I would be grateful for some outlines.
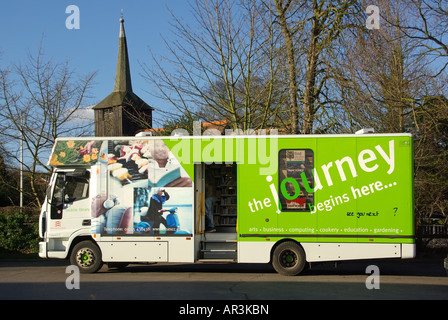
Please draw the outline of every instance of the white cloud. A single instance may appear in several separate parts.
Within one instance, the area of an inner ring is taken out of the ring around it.
[[[72,114],[73,120],[86,121],[94,121],[94,111],[93,109],[94,105],[89,105],[91,106],[81,107],[79,108]]]

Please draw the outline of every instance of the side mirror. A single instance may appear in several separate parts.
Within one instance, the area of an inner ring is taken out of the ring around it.
[[[46,190],[46,199],[47,203],[51,205],[51,185],[48,185],[47,189]]]

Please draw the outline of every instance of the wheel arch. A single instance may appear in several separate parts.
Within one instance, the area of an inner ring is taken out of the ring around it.
[[[279,245],[285,242],[293,242],[295,243],[303,249],[305,256],[305,261],[306,259],[306,253],[305,249],[301,244],[300,242],[292,238],[285,238],[276,242],[272,247],[270,251],[270,259],[269,263],[272,263],[273,256],[276,249]]]
[[[70,244],[69,250],[67,251],[67,255],[66,259],[70,259],[73,249],[77,244],[83,241],[90,241],[97,246],[100,251],[101,251],[101,249],[93,238],[89,235],[79,235],[74,238],[73,239]]]

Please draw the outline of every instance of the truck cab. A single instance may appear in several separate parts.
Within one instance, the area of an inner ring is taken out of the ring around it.
[[[39,244],[39,256],[42,258],[55,258],[64,259],[69,257],[70,250],[79,240],[91,238],[90,229],[91,220],[90,209],[90,190],[89,186],[90,172],[88,169],[72,168],[55,168],[50,181],[45,200],[41,210],[39,224],[39,236],[45,240]]]

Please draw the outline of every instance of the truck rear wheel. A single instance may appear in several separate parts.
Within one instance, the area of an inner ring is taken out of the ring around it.
[[[74,246],[70,256],[70,261],[72,265],[79,267],[81,273],[94,273],[98,271],[103,265],[101,252],[97,245],[96,245],[90,241],[82,241]]]
[[[275,270],[280,274],[290,276],[294,276],[300,273],[304,269],[306,262],[305,255],[304,251],[301,246],[296,243],[292,241],[288,241],[280,244],[276,247],[274,251],[272,260],[272,264]]]

